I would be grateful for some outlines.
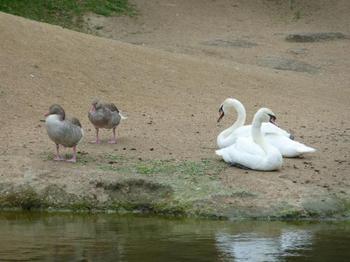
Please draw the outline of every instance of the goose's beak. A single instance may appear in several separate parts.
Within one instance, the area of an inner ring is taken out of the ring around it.
[[[93,104],[91,108],[90,109],[91,114],[92,113],[96,112],[96,109],[94,105]]]
[[[46,117],[49,115],[49,112],[48,112],[43,115]]]

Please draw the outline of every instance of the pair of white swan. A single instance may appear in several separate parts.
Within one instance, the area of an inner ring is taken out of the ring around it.
[[[262,108],[255,114],[252,125],[244,125],[246,117],[246,112],[244,107],[241,102],[236,99],[229,98],[224,101],[219,110],[220,116],[218,120],[219,122],[230,108],[234,108],[238,115],[237,119],[232,126],[220,133],[216,140],[219,148],[215,153],[220,156],[227,162],[231,164],[241,166],[252,169],[259,170],[268,171],[280,169],[283,161],[281,156],[290,157],[295,157],[305,153],[315,152],[315,149],[293,140],[292,135],[274,124],[275,115],[269,108]]]

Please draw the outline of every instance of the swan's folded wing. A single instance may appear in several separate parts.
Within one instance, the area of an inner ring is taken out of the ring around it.
[[[265,153],[260,146],[259,146],[255,143],[253,141],[251,137],[239,137],[234,145],[237,151],[242,153],[254,155],[261,155],[261,156],[265,155]]]
[[[265,136],[266,140],[273,146],[277,148],[283,156],[288,157],[295,157],[300,155],[304,153],[311,153],[316,151],[315,149],[307,146],[297,141],[289,139],[288,137],[277,135],[271,134]]]
[[[239,137],[236,143],[230,146],[216,151],[216,154],[222,157],[224,161],[232,164],[238,164],[254,169],[258,165],[259,165],[263,157],[265,157],[265,153],[258,145],[253,142],[251,138]]]
[[[292,135],[286,131],[282,129],[277,126],[270,123],[262,123],[262,132],[264,135],[271,134],[275,134],[287,137],[289,138]],[[242,136],[246,137],[251,136],[251,125],[246,125],[238,128],[232,133],[232,136],[238,137],[242,137]]]
[[[291,134],[286,131],[273,124],[269,123],[262,123],[262,132],[264,135],[269,134],[275,134],[287,137],[289,138]]]

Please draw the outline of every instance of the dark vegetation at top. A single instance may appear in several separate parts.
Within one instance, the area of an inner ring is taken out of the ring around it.
[[[20,16],[39,21],[62,26],[67,28],[79,30],[83,28],[84,21],[83,17],[85,13],[91,12],[105,16],[122,15],[134,16],[136,13],[134,6],[129,3],[128,0],[37,0],[33,1],[23,0],[0,0],[0,11]]]

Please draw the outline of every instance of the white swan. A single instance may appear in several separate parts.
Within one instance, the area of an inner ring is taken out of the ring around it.
[[[251,130],[251,137],[239,137],[233,145],[217,150],[216,149],[216,154],[222,157],[224,161],[233,165],[246,167],[246,168],[263,171],[268,171],[277,170],[281,168],[283,161],[281,153],[273,146],[268,143],[261,131],[262,123],[265,122],[272,122],[273,124],[276,118],[273,112],[267,108],[261,108],[256,113],[253,120]]]
[[[238,116],[237,119],[232,126],[225,130],[220,133],[217,138],[217,144],[219,148],[223,148],[231,145],[235,143],[238,137],[249,137],[251,134],[251,125],[244,125],[246,118],[246,112],[244,107],[242,103],[236,99],[231,98],[227,98],[221,105],[219,111],[220,115],[218,121],[219,122],[229,110],[230,108],[234,108],[236,111]],[[316,150],[303,144],[293,140],[294,138],[291,134],[284,130],[270,123],[262,123],[262,134],[265,136],[266,140],[278,149],[284,157],[296,157],[304,153],[308,153],[315,152]]]

